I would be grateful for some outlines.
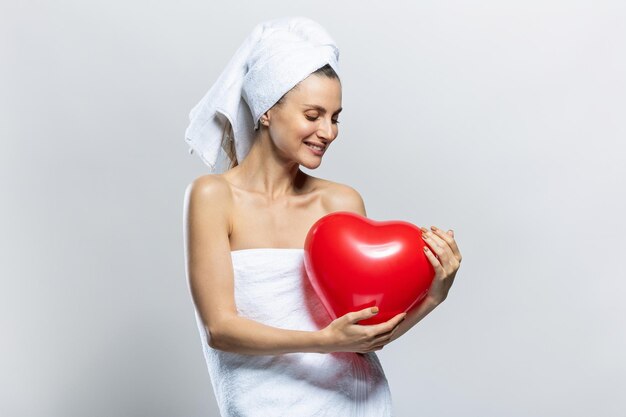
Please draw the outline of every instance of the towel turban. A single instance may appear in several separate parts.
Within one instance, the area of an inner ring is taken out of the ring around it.
[[[233,140],[237,161],[241,162],[249,151],[261,116],[269,109],[286,93],[316,70],[328,64],[339,74],[339,51],[334,41],[323,27],[312,19],[304,17],[286,17],[267,21],[257,24],[232,57],[214,84],[190,113],[190,123],[185,132],[185,139],[190,148],[190,153],[196,152],[209,167],[211,173],[225,172],[232,162],[228,156],[227,148],[229,140]]]

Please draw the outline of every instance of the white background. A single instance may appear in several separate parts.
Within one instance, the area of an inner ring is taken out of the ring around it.
[[[189,111],[213,83],[238,46],[259,21],[289,15],[307,15],[322,24],[339,44],[344,109],[338,139],[313,175],[351,185],[362,193],[370,219],[399,220],[454,229],[464,258],[448,300],[413,329],[378,353],[391,386],[396,416],[557,417],[626,416],[625,245],[625,220],[626,10],[623,1],[527,1],[315,2],[103,1],[1,1],[0,6],[0,171],[2,198],[0,217],[0,415],[13,417],[218,416],[200,344],[184,272],[183,235],[183,194],[187,183],[207,171],[197,155],[190,155],[183,138]]]

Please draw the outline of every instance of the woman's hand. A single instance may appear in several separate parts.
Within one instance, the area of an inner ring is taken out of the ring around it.
[[[337,352],[349,352],[366,353],[382,349],[385,344],[389,343],[398,325],[405,317],[407,313],[400,313],[389,320],[385,322],[373,325],[364,325],[356,324],[357,321],[367,319],[378,313],[378,307],[369,307],[359,311],[350,312],[334,320],[325,328],[320,331],[324,340],[324,353]]]
[[[421,227],[423,239],[427,245],[424,249],[427,257],[433,266],[436,274],[429,289],[428,295],[437,305],[446,299],[449,290],[453,284],[456,273],[460,266],[462,258],[459,250],[454,238],[454,233],[451,229],[445,232],[431,225],[432,232],[425,228]]]

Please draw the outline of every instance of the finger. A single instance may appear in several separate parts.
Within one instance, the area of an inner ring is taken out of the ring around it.
[[[393,333],[397,326],[395,328],[390,331],[381,334],[376,336],[373,340],[372,338],[372,344],[375,345],[379,344],[389,339]]]
[[[442,262],[442,266],[448,264],[451,256],[454,256],[447,243],[433,233],[433,232],[423,227],[421,228],[422,234],[422,239],[431,249]]]
[[[462,258],[458,247],[454,238],[454,230],[449,230],[446,234],[440,229],[434,226],[430,226],[434,233],[447,243],[458,262],[460,262]]]
[[[453,269],[457,269],[460,262],[450,246],[448,242],[453,240],[449,235],[445,235],[440,229],[436,229],[440,232],[432,231],[422,228],[422,237],[425,243],[431,245],[433,250],[443,266],[449,266]]]
[[[372,307],[368,307],[359,311],[351,312],[346,314],[349,322],[354,324],[356,322],[370,318],[378,314],[379,308],[376,306]]]
[[[428,259],[431,263],[434,269],[437,276],[444,276],[445,272],[441,263],[439,259],[435,257],[435,254],[430,250],[428,246],[424,246],[424,251]]]
[[[401,319],[398,321],[396,323],[391,329],[385,332],[377,334],[376,335],[375,339],[372,340],[374,341],[379,340],[383,340],[390,337],[396,330],[405,318],[406,317],[406,313],[401,313]]]
[[[368,325],[373,335],[376,336],[392,331],[394,327],[395,327],[402,321],[404,316],[397,316],[392,318],[385,322],[381,323]],[[406,313],[403,314],[406,315]]]
[[[385,345],[386,344],[381,344],[376,346],[375,346],[369,351],[378,351],[383,349]]]
[[[382,343],[387,343],[396,332],[400,325],[396,325],[392,330],[381,334],[375,337],[371,342],[375,345]]]
[[[373,334],[377,335],[391,331],[401,320],[403,320],[407,313],[402,313],[395,316],[389,320],[385,322],[373,325],[369,325]]]
[[[448,243],[457,260],[460,262],[462,258],[460,251],[456,242],[454,238],[454,231],[451,229],[444,233],[441,229],[434,227],[436,226],[431,226],[431,229],[439,236]]]

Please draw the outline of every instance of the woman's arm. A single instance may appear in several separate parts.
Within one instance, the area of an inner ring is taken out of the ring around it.
[[[429,297],[427,297],[424,301],[411,309],[407,313],[406,318],[399,324],[397,329],[391,337],[388,343],[390,343],[401,336],[434,310],[439,304]]]
[[[232,198],[227,184],[218,178],[208,175],[198,178],[188,186],[185,195],[185,249],[187,275],[192,298],[207,332],[207,342],[212,348],[238,353],[261,355],[269,355],[292,352],[323,352],[327,341],[320,331],[301,331],[281,329],[265,325],[238,315],[234,299],[234,276],[230,251],[229,235],[230,223],[229,215],[232,203]]]
[[[210,344],[213,348],[234,353],[254,355],[273,355],[285,353],[300,352],[326,353],[324,341],[319,331],[302,331],[282,329],[270,326],[237,315],[233,315],[222,320],[219,326],[212,332]]]
[[[462,260],[462,256],[454,238],[454,232],[451,230],[444,232],[435,226],[431,226],[432,231],[422,227],[422,237],[427,245],[425,252],[435,271],[435,275],[425,300],[420,304],[408,312],[406,320],[400,324],[398,329],[390,339],[390,342],[398,338],[445,300],[452,285]]]
[[[385,344],[389,343],[401,336],[434,310],[444,299],[452,283],[461,258],[452,235],[445,235],[438,229],[434,228],[432,232],[423,229],[426,243],[433,246],[438,256],[441,255],[443,260],[453,263],[456,255],[458,262],[450,268],[443,269],[438,259],[430,252],[427,256],[437,271],[435,284],[429,293],[423,301],[408,311],[404,320],[399,323],[390,338]],[[354,212],[367,218],[364,202],[358,191],[351,187],[343,184],[338,184],[332,195],[333,211],[344,210]],[[438,287],[446,287],[445,289]]]

